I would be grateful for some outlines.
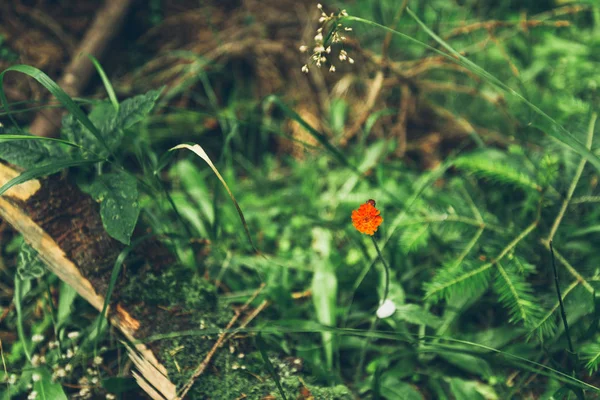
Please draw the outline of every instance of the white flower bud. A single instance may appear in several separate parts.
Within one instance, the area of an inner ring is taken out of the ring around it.
[[[381,319],[387,318],[394,314],[395,310],[396,312],[396,307],[394,303],[390,299],[386,299],[379,307],[376,312],[376,316]]]

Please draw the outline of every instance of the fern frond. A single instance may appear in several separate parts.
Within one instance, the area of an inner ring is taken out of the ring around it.
[[[560,305],[558,301],[552,307],[541,319],[539,319],[531,329],[527,338],[529,341],[533,336],[537,336],[542,341],[546,338],[554,336],[557,330],[557,317],[556,313]],[[579,281],[575,279],[562,293],[563,302],[569,293],[579,285]]]
[[[531,176],[520,170],[502,159],[495,157],[495,153],[488,151],[463,156],[457,159],[454,164],[456,168],[465,170],[479,177],[503,184],[508,184],[520,187],[526,190],[530,190],[541,191],[542,189],[534,180]]]
[[[411,225],[405,228],[400,239],[400,246],[405,255],[406,254],[410,253],[422,248],[426,247],[428,240],[430,236],[430,231],[429,224],[417,224],[415,225]]]
[[[590,375],[594,374],[597,371],[600,364],[600,343],[593,343],[585,345],[581,350],[583,360],[587,361],[586,366]]]
[[[543,314],[543,311],[533,293],[533,289],[521,274],[511,268],[505,268],[499,261],[497,264],[497,273],[495,277],[493,286],[494,290],[499,296],[499,300],[509,311],[510,317],[509,322],[513,323],[517,322],[521,322],[527,327],[533,327]]]
[[[447,298],[454,294],[458,293],[462,296],[469,296],[473,295],[483,287],[487,287],[489,285],[493,264],[489,263],[480,266],[476,268],[471,267],[468,263],[464,262],[458,266],[453,268],[442,268],[433,279],[425,285],[426,298],[436,301],[442,298]]]

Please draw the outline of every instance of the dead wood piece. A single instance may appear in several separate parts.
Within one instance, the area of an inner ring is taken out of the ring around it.
[[[100,219],[98,205],[72,185],[55,177],[42,180],[32,180],[13,187],[0,198],[0,217],[22,234],[26,242],[35,249],[50,271],[57,275],[60,279],[72,287],[97,310],[102,310],[105,300],[102,288],[106,288],[110,273],[110,266],[118,255],[120,246],[112,239],[103,236],[97,230]],[[106,311],[110,322],[119,329],[127,340],[134,344],[128,347],[130,356],[140,372],[134,375],[141,387],[154,399],[177,399],[175,385],[169,380],[166,368],[159,362],[155,354],[141,342],[145,337],[141,335],[141,321],[124,305],[120,303]],[[0,163],[0,185],[4,184],[20,172]],[[75,257],[87,268],[82,267],[73,261]],[[98,252],[107,252],[101,258]]]
[[[87,53],[99,59],[110,41],[120,29],[126,13],[132,0],[107,0],[104,6],[97,14],[91,26],[85,35],[65,71],[58,84],[68,94],[73,97],[79,95],[89,80],[93,70],[93,64],[86,58]],[[40,136],[51,137],[56,135],[62,116],[62,110],[52,109],[39,112],[31,125],[31,133]]]

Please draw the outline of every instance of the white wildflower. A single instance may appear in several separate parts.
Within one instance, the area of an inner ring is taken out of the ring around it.
[[[305,45],[302,45],[299,47],[299,51],[303,53],[307,51],[308,49],[309,48]]]
[[[35,367],[39,366],[40,362],[40,356],[36,354],[32,356],[31,361],[32,366]]]
[[[38,382],[41,378],[40,374],[34,373],[33,372],[32,377],[33,382]]]
[[[336,69],[334,65],[331,65],[329,69],[329,72],[335,72]]]
[[[352,28],[350,27],[345,27],[344,30],[347,31],[352,31]]]
[[[70,358],[68,359],[72,358],[74,354],[72,350],[71,349],[67,349],[66,356],[66,358]]]
[[[309,72],[308,64],[307,66],[306,64],[302,66],[302,72],[307,73]]]
[[[73,368],[71,364],[67,364],[65,367],[65,371],[68,372],[72,371],[72,367]]]
[[[96,365],[101,365],[103,361],[103,358],[101,356],[98,356],[94,357],[93,363]]]
[[[377,317],[381,319],[384,319],[389,317],[394,314],[395,310],[396,312],[396,307],[392,300],[388,299],[386,299],[379,307],[376,312]]]
[[[105,398],[108,400],[115,400],[116,398],[116,396],[110,393],[107,393]]]
[[[66,376],[66,372],[65,369],[61,368],[60,368],[55,371],[54,375],[59,378],[62,378]]]
[[[317,6],[317,8],[321,10],[323,8],[322,4],[318,3]]]
[[[38,343],[43,341],[44,340],[44,336],[40,334],[35,334],[32,336],[32,340],[34,343]]]
[[[323,35],[320,31],[314,38],[315,42],[322,42],[323,40]]]
[[[37,393],[36,391],[32,391],[32,393],[31,391],[27,398],[29,400],[33,400],[37,398]]]
[[[354,64],[354,59],[349,57],[348,56],[348,61],[350,64]]]
[[[75,339],[79,336],[79,332],[75,331],[74,331],[67,333],[67,337],[70,339]]]

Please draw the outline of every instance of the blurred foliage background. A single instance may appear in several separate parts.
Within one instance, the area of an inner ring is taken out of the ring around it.
[[[327,13],[345,9],[349,15],[387,27],[413,40],[350,17],[343,25],[352,28],[342,46],[355,63],[334,61],[336,72],[309,64],[320,12],[316,4],[304,1],[134,1],[123,28],[100,62],[120,100],[161,89],[153,111],[135,125],[126,127],[115,152],[121,165],[135,177],[150,177],[167,149],[183,142],[198,143],[206,150],[237,199],[260,256],[254,252],[226,191],[210,169],[191,154],[178,153],[159,176],[169,196],[140,189],[141,221],[155,233],[183,236],[175,247],[178,262],[161,275],[145,277],[139,291],[198,277],[182,293],[194,297],[205,283],[224,307],[245,302],[264,282],[265,288],[251,305],[259,312],[247,331],[250,337],[260,332],[276,366],[274,378],[251,342],[243,345],[248,373],[227,364],[207,373],[227,377],[227,394],[197,393],[198,398],[237,398],[260,385],[248,398],[280,398],[272,379],[280,379],[289,398],[429,399],[598,398],[599,329],[600,303],[596,290],[600,278],[598,169],[564,138],[569,136],[598,156],[595,134],[600,92],[600,6],[594,1],[458,1],[353,1],[322,4]],[[3,222],[1,233],[0,337],[2,341],[4,398],[30,397],[35,371],[69,396],[88,398],[145,396],[134,386],[117,332],[107,331],[101,336],[102,359],[93,357],[95,311],[53,275],[34,271],[20,290],[14,284],[23,254],[22,238]],[[0,3],[0,70],[19,63],[35,66],[57,81],[98,7],[97,2],[46,0]],[[397,309],[390,318],[379,319],[374,315],[386,283],[374,247],[350,225],[350,212],[369,199],[375,199],[384,221],[375,236],[391,269],[390,297]],[[6,74],[2,87],[17,123],[27,127],[34,115],[57,105],[44,88],[21,74]],[[107,103],[105,85],[96,74],[78,101],[87,111]],[[441,40],[519,94],[515,96],[472,67],[448,55]],[[557,277],[569,330],[565,329],[556,292],[550,241],[553,245]],[[36,363],[24,352],[22,335],[30,339],[40,334],[32,350]],[[291,359],[302,361],[301,380],[285,364]],[[60,356],[80,346],[76,363]],[[79,181],[91,180],[89,172],[73,171]],[[6,128],[12,125],[5,112],[0,115]],[[2,158],[14,163],[5,147]],[[309,55],[298,50],[301,45],[309,46]],[[309,74],[300,70],[308,62]]]

